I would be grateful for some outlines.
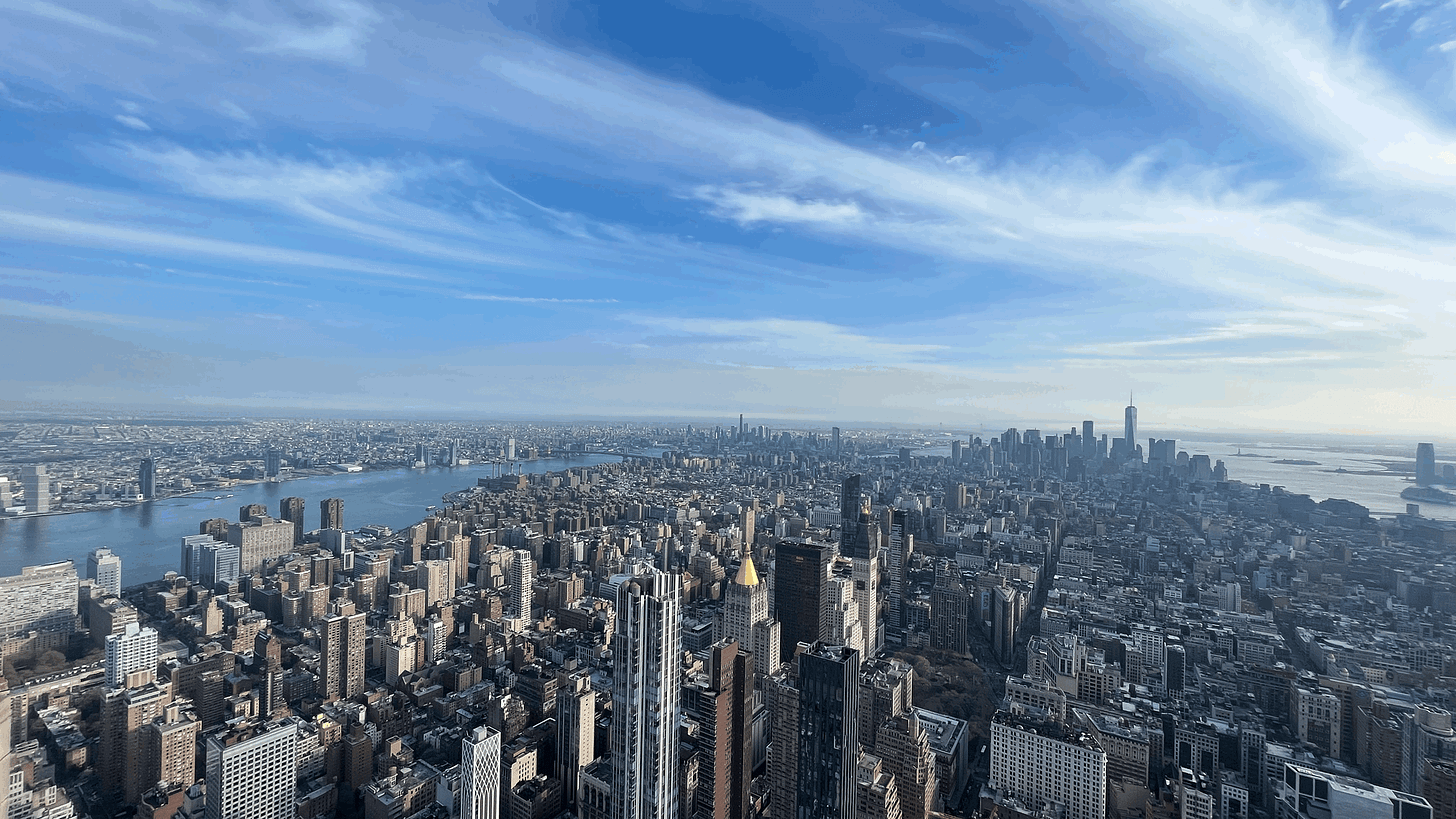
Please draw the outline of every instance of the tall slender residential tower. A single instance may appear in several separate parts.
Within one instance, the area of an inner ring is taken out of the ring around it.
[[[105,684],[109,689],[139,687],[149,682],[155,677],[158,660],[158,634],[153,628],[143,628],[134,622],[127,624],[124,633],[108,635],[105,642]]]
[[[471,731],[462,743],[462,778],[459,819],[498,819],[500,814],[501,736],[498,731],[488,726],[478,726]]]
[[[367,626],[365,613],[355,613],[353,604],[346,599],[333,601],[331,613],[318,623],[320,642],[319,670],[321,694],[326,703],[342,698],[352,698],[363,691],[367,648]]]
[[[889,584],[888,603],[890,626],[900,629],[906,628],[909,602],[906,593],[906,573],[911,553],[914,549],[914,536],[908,529],[908,511],[901,509],[893,509],[889,515],[888,549],[889,553]]]
[[[843,479],[841,488],[840,517],[841,528],[840,535],[840,553],[848,556],[852,550],[859,530],[861,513],[863,509],[863,500],[861,492],[862,475],[854,474]]]
[[[533,586],[535,574],[534,561],[530,550],[518,549],[513,553],[509,569],[508,583],[510,593],[505,614],[505,618],[530,620],[533,603]]]
[[[880,601],[879,578],[879,535],[872,517],[865,506],[861,490],[861,476],[854,475],[844,478],[841,495],[841,555],[852,561],[854,586],[853,597],[857,607],[865,655],[873,657],[883,645],[883,632],[879,619]]]
[[[681,576],[660,570],[647,563],[639,563],[617,590],[616,628],[613,637],[613,699],[611,740],[613,819],[679,819],[679,725],[681,718]]]
[[[1125,409],[1124,430],[1124,437],[1127,454],[1131,457],[1136,452],[1137,410],[1132,403],[1132,396],[1130,393],[1129,404]]]

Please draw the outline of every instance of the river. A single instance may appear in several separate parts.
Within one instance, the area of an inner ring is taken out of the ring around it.
[[[241,506],[257,503],[266,505],[270,515],[278,515],[280,498],[303,497],[307,502],[306,529],[318,528],[320,500],[339,497],[344,503],[344,525],[351,530],[369,524],[381,524],[397,530],[416,523],[427,515],[426,506],[439,505],[444,494],[476,486],[477,478],[496,474],[496,466],[481,464],[453,468],[395,469],[303,478],[279,483],[258,483],[164,499],[113,509],[44,516],[0,519],[0,575],[18,574],[22,567],[71,559],[84,578],[87,553],[104,546],[122,557],[123,583],[128,586],[160,578],[166,571],[178,569],[181,537],[197,533],[199,522],[215,517],[236,520]],[[521,462],[520,472],[540,473],[621,461],[617,455],[586,455]]]

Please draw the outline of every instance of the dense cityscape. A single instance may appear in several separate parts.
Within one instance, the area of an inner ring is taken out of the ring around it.
[[[1456,819],[1456,207],[1456,0],[484,0],[0,0],[0,774],[0,819]]]
[[[356,469],[496,464],[399,530],[357,516],[338,498],[290,496],[203,521],[179,540],[177,567],[160,579],[127,577],[127,542],[1,579],[0,639],[9,708],[0,707],[10,816],[556,819],[922,819],[939,815],[989,819],[1453,819],[1456,815],[1456,736],[1451,719],[1456,525],[1407,513],[1378,520],[1359,504],[1241,482],[1225,463],[1179,450],[1176,440],[1138,439],[1135,407],[1111,437],[1089,421],[1064,433],[1009,429],[991,438],[877,430],[708,426],[322,422],[25,422],[5,442],[7,521],[234,485]],[[522,462],[569,453],[602,455],[600,462],[527,475]],[[1416,452],[1418,487],[1441,482],[1432,446]]]

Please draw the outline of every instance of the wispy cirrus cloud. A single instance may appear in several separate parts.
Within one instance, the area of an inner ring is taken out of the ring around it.
[[[0,15],[23,26],[50,25],[40,38],[0,31],[0,75],[27,98],[63,101],[95,130],[56,140],[95,175],[61,187],[41,161],[2,180],[19,192],[0,204],[0,233],[27,254],[52,257],[82,245],[94,256],[203,269],[209,276],[268,282],[281,270],[304,291],[293,300],[231,287],[239,316],[290,316],[343,348],[388,347],[370,328],[405,328],[402,342],[415,351],[489,334],[560,337],[570,327],[617,351],[629,381],[672,357],[719,375],[726,366],[792,391],[823,373],[854,373],[896,406],[961,407],[951,393],[998,378],[1037,400],[1142,378],[1171,394],[1196,396],[1211,380],[1259,381],[1265,367],[1307,385],[1366,378],[1381,359],[1410,384],[1422,383],[1422,357],[1456,350],[1443,300],[1427,296],[1456,280],[1456,233],[1437,216],[1449,197],[1446,116],[1392,75],[1318,5],[1218,1],[1111,6],[1047,0],[1060,21],[1094,21],[1134,45],[1135,60],[1066,36],[1065,76],[1008,77],[999,96],[944,94],[953,110],[907,129],[878,126],[847,134],[812,118],[769,115],[747,95],[546,31],[504,24],[509,1],[485,9],[353,1],[207,4],[148,0],[157,14],[79,8],[96,25],[44,17],[0,0]],[[1097,115],[1125,125],[1116,150],[1093,150],[1069,117],[1062,132],[1026,146],[1000,124],[1053,107],[1052,94],[1077,95],[1107,77],[1177,89],[1161,99],[1101,106]],[[880,19],[866,40],[910,37],[930,48],[945,85],[998,82],[979,68],[988,50],[960,22]],[[1183,145],[1225,127],[1253,158]],[[981,118],[954,99],[1012,103]],[[1177,95],[1195,110],[1184,121],[1158,110]],[[1016,50],[997,48],[998,71],[1015,71]]]
[[[91,15],[74,10],[63,5],[42,0],[3,0],[0,4],[0,10],[29,15],[101,35],[108,38],[149,46],[156,45],[156,41],[145,35],[129,29],[106,22]]]
[[[745,366],[829,367],[909,367],[932,360],[949,348],[939,344],[900,342],[872,336],[830,322],[790,318],[731,319],[711,317],[673,318],[638,314],[626,316],[627,320],[659,335],[643,337],[638,346],[645,349],[660,347],[679,353],[684,346],[696,347],[719,362]]]
[[[1111,25],[1141,48],[1147,64],[1173,76],[1215,103],[1231,107],[1272,139],[1293,142],[1312,158],[1333,160],[1336,172],[1358,176],[1361,184],[1385,186],[1391,174],[1408,183],[1447,185],[1456,180],[1456,131],[1423,109],[1403,85],[1361,49],[1361,41],[1338,34],[1330,6],[1319,2],[1274,3],[1261,0],[1217,0],[1194,4],[1147,0],[1115,4],[1086,3],[1081,0],[1045,0],[1041,4],[1075,20],[1093,19]]]

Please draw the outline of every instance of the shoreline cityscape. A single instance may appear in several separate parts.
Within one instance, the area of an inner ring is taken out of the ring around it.
[[[1203,803],[1202,819],[1273,819],[1307,778],[1328,788],[1359,774],[1373,787],[1354,806],[1435,811],[1450,784],[1456,741],[1449,719],[1456,565],[1441,559],[1456,542],[1456,525],[1407,510],[1383,519],[1347,499],[1322,500],[1228,474],[1251,459],[1190,454],[1169,438],[1138,442],[1136,408],[1129,406],[1116,438],[1089,422],[1058,435],[1030,429],[938,441],[921,431],[775,429],[766,425],[577,427],[364,427],[341,421],[286,441],[245,433],[205,454],[184,436],[112,444],[91,462],[76,456],[52,500],[87,504],[86,492],[133,486],[105,477],[137,447],[150,447],[134,488],[203,489],[207,519],[180,504],[166,574],[125,583],[129,544],[116,537],[77,559],[33,565],[0,580],[0,621],[12,752],[41,770],[18,798],[42,816],[296,816],[535,819],[619,817],[629,801],[650,816],[793,819],[805,808],[822,817],[1028,819],[1178,816]],[[416,482],[432,476],[445,490],[398,509],[402,527],[381,526],[368,502],[292,495],[289,488],[368,479]],[[1431,488],[1449,478],[1425,443],[1412,463],[1413,486]],[[323,462],[359,469],[288,479]],[[10,526],[56,519],[21,514],[0,524],[0,548]],[[20,499],[34,498],[34,473],[22,475]]]
[[[1455,201],[1456,0],[1070,0],[771,2],[760,0],[228,0],[0,0],[0,638],[0,819],[1456,819],[1456,300]]]

